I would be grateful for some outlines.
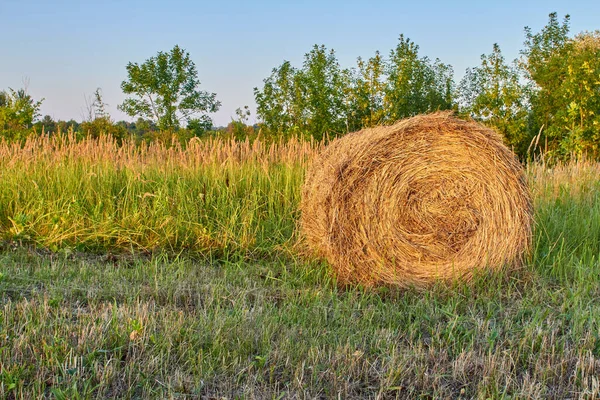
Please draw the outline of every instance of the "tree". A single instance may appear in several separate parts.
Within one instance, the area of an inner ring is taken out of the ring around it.
[[[314,45],[312,50],[305,55],[303,67],[299,74],[302,94],[301,98],[304,102],[304,109],[306,113],[306,121],[308,133],[319,141],[326,135],[338,135],[347,132],[345,99],[346,89],[349,83],[349,71],[341,69],[334,50],[327,50],[324,45],[319,46]]]
[[[457,107],[455,96],[456,89],[454,79],[454,72],[453,67],[449,64],[444,64],[437,58],[431,66],[432,70],[433,78],[431,82],[432,86],[427,95],[429,106],[431,110],[445,110],[458,108]]]
[[[289,61],[284,61],[280,66],[273,69],[271,75],[263,81],[264,83],[263,89],[254,88],[255,99],[257,106],[257,114],[262,120],[264,129],[272,134],[283,135],[293,131],[303,131],[305,122],[304,108],[301,87],[298,72]]]
[[[537,129],[542,128],[549,142],[549,149],[552,155],[567,157],[573,154],[580,155],[585,153],[598,157],[600,142],[600,60],[600,32],[584,32],[572,38],[569,37],[569,15],[565,16],[561,24],[556,13],[551,13],[547,24],[540,32],[533,34],[530,28],[525,28],[526,39],[525,48],[522,52],[521,66],[530,82],[532,115]]]
[[[385,76],[385,62],[378,50],[366,63],[360,56],[357,61],[357,68],[354,72],[354,77],[349,95],[349,130],[353,131],[358,130],[364,127],[372,127],[381,123],[384,119],[384,94],[386,85]]]
[[[97,88],[94,94],[94,100],[92,104],[94,111],[94,115],[95,119],[101,119],[110,120],[110,115],[106,109],[108,105],[104,101],[101,88]]]
[[[102,119],[110,119],[110,115],[106,109],[109,106],[104,101],[101,88],[98,87],[92,95],[88,97],[84,96],[85,108],[85,113],[82,117],[84,122],[91,122],[99,118]]]
[[[336,135],[347,132],[347,107],[346,96],[350,82],[349,71],[341,69],[333,50],[329,50],[324,46],[314,45],[311,51],[305,55],[302,69],[296,69],[287,60],[280,66],[272,70],[271,75],[263,81],[264,85],[262,90],[254,89],[257,106],[257,114],[263,122],[264,128],[272,134],[285,135],[292,133],[307,135],[319,140],[328,135]]]
[[[227,125],[226,130],[227,134],[232,138],[239,140],[245,140],[254,136],[254,127],[249,124],[249,120],[251,112],[247,105],[242,108],[238,108],[235,110],[236,118],[232,118],[231,122]]]
[[[16,90],[9,88],[8,91],[0,91],[0,131],[4,136],[11,137],[18,137],[24,131],[32,127],[34,121],[40,116],[39,111],[42,103],[44,99],[36,101],[27,93],[26,89],[22,89]]]
[[[40,132],[42,132],[42,131],[46,134],[55,133],[56,131],[56,123],[50,115],[45,115],[40,121],[35,124],[36,129]]]
[[[507,65],[498,44],[494,44],[492,53],[481,56],[481,66],[467,69],[466,73],[459,86],[459,95],[461,111],[471,117],[497,129],[503,136],[506,142],[513,147],[520,156],[525,156],[531,138],[527,130],[527,118],[529,113],[525,88],[519,81],[519,75],[515,67]]]
[[[278,134],[297,132],[319,139],[327,135],[334,136],[425,112],[454,108],[454,84],[452,67],[437,60],[431,62],[427,57],[419,58],[417,45],[401,35],[399,44],[390,54],[390,59],[384,59],[378,52],[366,62],[358,57],[358,68],[351,70],[341,68],[333,50],[329,50],[324,46],[315,45],[305,56],[302,68],[296,69],[287,61],[273,70],[271,76],[265,79],[263,89],[254,88],[258,114],[266,131]]]
[[[127,135],[127,130],[125,126],[114,123],[107,109],[108,105],[104,101],[101,88],[97,88],[93,95],[93,100],[90,105],[86,99],[86,101],[88,116],[88,120],[81,123],[81,129],[84,135],[87,135],[95,138],[101,135],[110,135],[117,139],[121,140]]]
[[[557,110],[556,117],[556,128],[568,133],[562,138],[560,151],[566,154],[573,153],[577,155],[585,154],[596,156],[600,155],[600,30],[592,33],[587,32],[579,35],[569,41],[566,47],[566,73],[559,92],[570,101],[566,108]]]
[[[452,108],[453,104],[452,93],[453,89],[452,68],[448,65],[443,64],[437,59],[433,65],[427,57],[419,58],[418,53],[419,47],[409,39],[400,34],[398,46],[391,52],[387,67],[388,84],[385,90],[384,105],[386,116],[390,122],[417,114]]]
[[[215,112],[220,108],[221,103],[215,99],[217,94],[199,90],[200,83],[195,65],[187,52],[176,45],[170,52],[158,52],[156,56],[147,60],[141,65],[129,62],[127,66],[128,79],[120,84],[124,93],[135,97],[128,97],[118,108],[131,116],[140,116],[149,118],[156,122],[161,129],[168,130],[174,130],[179,128],[182,121],[193,121],[206,129],[210,129],[213,123],[207,114]]]
[[[556,95],[561,85],[565,75],[565,45],[568,40],[570,17],[566,14],[561,25],[556,13],[550,13],[547,25],[538,33],[533,34],[529,27],[525,27],[525,49],[521,51],[521,67],[530,83],[532,109],[537,128],[545,127],[546,130],[553,125],[556,110],[563,108],[568,104],[567,100]]]

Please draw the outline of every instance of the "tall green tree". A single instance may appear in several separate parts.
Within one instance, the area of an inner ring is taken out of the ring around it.
[[[43,132],[47,134],[55,133],[57,130],[56,125],[57,127],[56,121],[54,121],[52,117],[50,115],[46,115],[34,125],[35,129],[39,132]]]
[[[452,108],[453,104],[452,93],[453,89],[452,68],[448,65],[442,64],[438,59],[434,64],[426,57],[419,57],[418,51],[419,47],[409,39],[400,34],[398,46],[391,51],[387,67],[388,82],[385,93],[384,102],[387,118],[390,122],[417,114]]]
[[[257,106],[257,115],[261,118],[263,127],[267,131],[274,135],[284,135],[294,132],[301,132],[305,129],[306,121],[306,115],[300,77],[297,70],[293,67],[289,61],[284,61],[280,66],[273,69],[271,75],[263,81],[264,83],[262,90],[254,88],[255,99]]]
[[[565,73],[565,46],[569,38],[570,19],[568,15],[560,22],[556,13],[551,13],[547,24],[539,33],[533,33],[530,27],[525,27],[525,47],[521,52],[521,66],[531,84],[531,99],[535,120],[538,127],[543,126],[547,129],[553,125],[556,110],[566,107],[567,100],[555,95],[562,84]]]
[[[560,150],[564,153],[572,153],[578,155],[585,154],[596,157],[600,156],[600,30],[592,33],[588,32],[580,34],[568,42],[566,49],[567,58],[566,73],[559,92],[570,101],[566,108],[557,110],[556,119],[557,129],[561,129],[568,134],[561,141],[561,146]]]
[[[171,51],[158,53],[141,64],[129,62],[127,66],[128,79],[122,82],[121,87],[124,93],[133,96],[127,98],[118,108],[131,116],[140,116],[148,118],[156,122],[161,129],[172,130],[179,128],[183,121],[199,124],[208,130],[212,125],[212,121],[208,115],[219,110],[221,103],[216,100],[216,94],[200,90],[200,84],[196,67],[188,52],[176,45]]]
[[[451,65],[442,63],[441,60],[436,58],[434,62],[431,66],[433,75],[432,86],[432,90],[428,90],[428,102],[430,110],[442,110],[457,109],[456,97],[456,90],[454,78],[454,70]]]
[[[370,58],[366,61],[359,57],[357,61],[357,68],[354,70],[352,86],[348,94],[349,108],[349,130],[353,131],[358,130],[364,127],[372,127],[379,124],[383,121],[385,116],[384,107],[384,99],[386,83],[386,79],[385,70],[386,66],[385,61],[378,50],[374,56]]]
[[[549,142],[549,149],[555,156],[566,157],[572,154],[584,154],[599,156],[600,126],[600,78],[600,32],[583,33],[571,38],[569,34],[570,28],[570,19],[568,15],[560,22],[556,13],[550,13],[547,25],[539,32],[533,33],[530,28],[525,28],[526,39],[521,61],[521,65],[531,83],[531,93],[532,115],[537,127],[541,128]]]
[[[273,134],[283,135],[293,133],[310,136],[319,140],[328,135],[333,136],[347,132],[347,108],[346,95],[350,81],[349,71],[341,68],[333,50],[329,50],[324,46],[315,45],[309,53],[305,54],[302,68],[294,68],[288,60],[273,70],[270,76],[264,80],[263,89],[254,88],[254,92],[257,105],[257,114],[263,122],[263,127]]]
[[[329,50],[323,45],[319,46],[315,45],[309,53],[305,54],[303,67],[299,75],[303,104],[307,119],[306,123],[309,134],[319,140],[327,135],[339,135],[348,131],[347,123],[345,95],[350,81],[349,71],[341,69],[334,50]]]
[[[43,99],[36,101],[27,93],[26,89],[22,89],[16,90],[9,88],[8,91],[0,91],[0,132],[6,137],[14,138],[19,136],[24,131],[32,127],[34,121],[40,116],[39,112]]]
[[[525,87],[520,81],[517,68],[506,63],[498,44],[494,44],[492,52],[488,55],[482,55],[480,66],[467,69],[466,73],[459,86],[459,99],[461,111],[471,117],[497,129],[503,136],[507,144],[511,145],[520,156],[525,156],[531,137],[527,128],[529,111]]]

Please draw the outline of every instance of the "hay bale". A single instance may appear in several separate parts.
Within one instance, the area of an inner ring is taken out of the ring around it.
[[[447,111],[407,119],[390,126],[372,128],[349,134],[332,142],[313,162],[307,173],[302,193],[301,210],[301,230],[310,249],[328,260],[336,272],[340,283],[360,283],[364,285],[391,284],[402,286],[421,286],[436,280],[470,279],[475,271],[484,268],[496,269],[520,264],[531,240],[532,202],[521,165],[496,132],[482,125],[458,119]]]

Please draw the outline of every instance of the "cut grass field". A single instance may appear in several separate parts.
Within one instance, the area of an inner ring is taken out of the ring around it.
[[[319,146],[299,142],[270,146],[253,143],[194,142],[187,148],[118,146],[106,139],[76,143],[65,137],[31,141],[22,148],[0,143],[0,398],[455,398],[600,398],[600,165],[582,161],[553,167],[533,163],[527,170],[535,201],[534,247],[525,267],[516,273],[478,276],[472,284],[438,285],[425,292],[387,288],[338,287],[326,264],[300,256],[295,231],[300,188],[306,164]]]

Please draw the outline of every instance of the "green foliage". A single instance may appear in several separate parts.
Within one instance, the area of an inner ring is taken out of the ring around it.
[[[120,121],[115,124],[121,126],[127,131],[126,136],[133,138],[137,141],[146,140],[151,140],[151,139],[155,133],[160,131],[158,127],[155,122],[149,119],[145,119],[139,116],[136,121],[132,122]]]
[[[33,122],[39,117],[39,110],[44,99],[36,101],[23,89],[16,90],[9,88],[8,91],[0,91],[0,136],[10,139],[17,139],[23,136],[27,135],[29,129],[33,126]]]
[[[347,132],[345,100],[344,96],[348,83],[349,71],[341,69],[333,50],[328,50],[323,46],[315,45],[311,51],[305,55],[302,69],[296,69],[287,61],[273,70],[271,76],[265,79],[263,89],[254,88],[257,112],[263,121],[263,127],[272,134],[283,135],[305,135],[319,140],[328,135],[336,135]]]
[[[365,127],[373,127],[383,122],[385,117],[384,100],[386,83],[384,79],[385,77],[385,62],[378,50],[374,56],[365,62],[360,56],[357,61],[357,68],[354,72],[353,88],[348,91],[349,115],[349,131],[355,131]]]
[[[341,69],[333,50],[327,50],[324,45],[319,46],[315,45],[309,53],[305,54],[303,68],[299,72],[297,77],[299,81],[301,94],[297,98],[300,102],[299,106],[303,111],[305,118],[306,133],[318,140],[328,135],[334,136],[347,132],[346,121],[345,96],[345,89],[348,85],[348,71]]]
[[[247,105],[242,108],[237,108],[235,112],[237,117],[231,121],[228,125],[226,129],[226,134],[231,138],[236,140],[241,141],[248,139],[255,139],[256,137],[255,130],[253,126],[249,125],[249,119],[251,112]]]
[[[569,41],[566,47],[567,57],[566,74],[559,91],[570,101],[566,108],[557,110],[556,114],[558,127],[568,134],[561,141],[561,153],[566,154],[572,153],[578,156],[585,154],[596,157],[600,155],[600,30],[593,33],[581,34]]]
[[[437,60],[432,63],[427,57],[418,57],[418,46],[400,35],[399,45],[391,53],[387,61],[378,52],[366,62],[359,57],[357,68],[352,70],[341,68],[333,50],[327,50],[325,46],[316,46],[305,55],[302,69],[296,69],[287,61],[273,70],[271,76],[265,79],[263,89],[254,89],[258,116],[262,119],[264,128],[272,134],[287,135],[300,133],[319,140],[327,136],[335,136],[382,123],[389,123],[408,116],[454,107],[453,93],[454,88],[452,67]]]
[[[162,130],[175,130],[179,128],[182,121],[197,120],[193,124],[211,127],[212,123],[210,119],[206,114],[218,111],[221,103],[215,99],[217,94],[199,90],[200,83],[195,65],[191,59],[189,54],[176,45],[169,53],[161,52],[147,60],[143,64],[131,63],[127,64],[128,80],[122,82],[121,87],[125,94],[135,96],[126,98],[118,108],[131,116],[140,116],[152,119]]]
[[[579,156],[584,154],[597,157],[599,153],[600,130],[600,61],[600,32],[583,33],[572,38],[568,36],[570,27],[568,14],[560,24],[556,13],[552,13],[546,26],[539,33],[532,33],[531,29],[525,28],[526,37],[525,48],[522,52],[522,66],[532,84],[532,115],[537,127],[542,127],[550,143],[550,153],[558,157]]]
[[[107,110],[108,105],[104,102],[101,89],[97,88],[93,95],[94,99],[89,108],[89,120],[81,123],[80,130],[84,136],[90,136],[96,138],[100,137],[102,135],[109,135],[119,140],[125,139],[128,130],[122,125],[114,124]]]
[[[391,122],[418,114],[453,108],[452,94],[453,88],[453,72],[451,67],[437,60],[432,64],[428,58],[418,56],[418,46],[407,38],[400,34],[399,42],[396,48],[391,51],[387,67],[387,84],[385,89],[384,104],[387,121]]]
[[[525,87],[521,84],[517,68],[506,64],[498,45],[494,44],[492,53],[488,55],[481,55],[481,66],[468,69],[459,86],[459,94],[461,111],[473,118],[497,129],[503,136],[507,144],[513,148],[519,156],[525,157],[529,143],[531,139],[531,135],[527,128],[529,111]]]
[[[38,132],[42,133],[42,132],[47,134],[52,132],[56,132],[57,130],[57,122],[53,120],[53,118],[49,115],[45,115],[44,117],[35,124],[34,123],[34,127]]]
[[[261,89],[255,88],[257,112],[265,132],[276,136],[304,135],[320,139],[327,135],[333,136],[381,124],[387,124],[412,115],[447,109],[456,109],[463,115],[480,121],[496,129],[504,138],[506,143],[523,159],[541,151],[548,151],[547,157],[566,158],[572,156],[600,157],[600,31],[581,33],[573,38],[569,37],[569,15],[560,23],[556,13],[550,13],[548,23],[538,34],[525,27],[526,42],[521,59],[510,64],[506,62],[498,45],[494,44],[492,53],[481,56],[481,65],[468,69],[456,91],[451,66],[419,55],[419,46],[402,35],[387,59],[378,52],[366,61],[359,57],[356,68],[349,70],[340,67],[333,50],[329,51],[323,46],[316,46],[306,55],[301,68],[295,68],[287,61],[273,70]]]
[[[193,136],[198,137],[202,136],[212,125],[212,122],[204,120],[198,118],[194,118],[187,121],[187,130],[193,133]]]
[[[282,65],[273,69],[271,75],[264,80],[264,85],[262,91],[254,87],[255,100],[257,104],[257,113],[264,120],[263,125],[266,129],[275,134],[282,135],[295,130],[301,130],[302,110],[297,107],[301,100],[301,95],[298,81],[296,78],[296,69],[292,67],[290,61],[284,61]]]
[[[95,120],[88,122],[82,122],[80,125],[80,131],[82,136],[90,136],[96,138],[102,135],[109,135],[119,140],[124,139],[127,135],[127,129],[123,125],[115,124],[109,119],[105,118],[96,118]]]

